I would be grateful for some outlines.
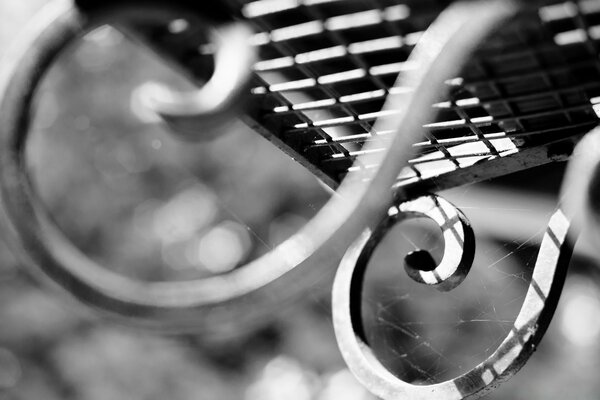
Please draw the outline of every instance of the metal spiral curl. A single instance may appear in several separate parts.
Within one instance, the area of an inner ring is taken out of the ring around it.
[[[431,385],[414,385],[397,378],[379,362],[369,346],[362,326],[361,299],[362,285],[369,257],[373,250],[374,240],[370,231],[366,231],[349,249],[341,262],[334,284],[332,297],[333,319],[336,336],[342,354],[350,369],[361,383],[376,395],[386,400],[402,398],[452,400],[480,397],[514,375],[526,362],[533,353],[549,324],[559,299],[576,236],[569,219],[559,208],[551,218],[540,248],[531,281],[524,301],[512,329],[490,357],[471,370],[451,380]],[[384,229],[376,234],[378,239]]]
[[[423,249],[408,254],[405,258],[405,269],[408,275],[417,282],[435,287],[441,291],[448,291],[452,290],[462,283],[471,269],[475,253],[475,235],[468,220],[460,210],[441,197],[431,195],[400,204],[397,208],[398,213],[389,218],[395,224],[407,218],[413,218],[426,217],[434,221],[442,231],[445,245],[442,259],[438,265],[434,265],[431,255]],[[383,224],[383,231],[388,230],[390,224],[386,220]],[[385,232],[375,235],[381,237]]]
[[[442,291],[451,291],[463,282],[471,268],[475,253],[475,236],[469,222],[461,211],[440,196],[429,195],[391,207],[387,216],[374,230],[367,229],[350,247],[342,261],[334,284],[339,286],[341,281],[349,282],[348,298],[353,332],[366,342],[366,335],[363,328],[361,315],[363,284],[364,277],[371,257],[378,246],[390,230],[403,221],[412,218],[428,218],[437,224],[443,233],[444,245],[444,253],[441,261],[437,266],[426,250],[420,250],[408,254],[405,258],[405,269],[409,277],[419,283],[432,286]],[[340,310],[339,298],[334,294],[334,315]],[[348,310],[345,302],[341,310]]]

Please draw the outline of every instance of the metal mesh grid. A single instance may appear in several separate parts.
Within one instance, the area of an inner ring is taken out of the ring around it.
[[[393,87],[397,73],[412,67],[406,60],[421,33],[432,21],[445,4],[438,2],[385,2],[372,0],[359,2],[326,1],[284,2],[276,9],[269,0],[247,4],[243,13],[266,32],[256,35],[263,59],[256,66],[256,72],[266,83],[253,89],[253,94],[270,96],[273,107],[262,114],[269,125],[278,127],[278,136],[338,183],[347,173],[370,165],[352,166],[364,143],[389,132],[375,132],[372,128],[387,94],[409,89]],[[522,18],[490,40],[469,65],[462,77],[449,82],[451,90],[448,100],[434,105],[439,111],[438,121],[427,126],[427,140],[414,144],[419,153],[399,179],[419,179],[473,164],[485,158],[516,151],[522,147],[550,141],[560,135],[583,133],[598,122],[593,102],[600,88],[597,44],[600,34],[600,7],[592,0],[576,3],[570,2],[541,8],[536,15]]]
[[[411,4],[406,2],[369,0],[371,1],[339,1],[305,2],[294,7],[290,4],[285,10],[273,12],[268,3],[259,2],[251,3],[244,9],[244,14],[266,32],[258,35],[262,39],[261,54],[264,60],[256,65],[257,74],[265,81],[265,85],[257,87],[252,91],[257,94],[266,94],[274,99],[275,106],[262,115],[267,124],[281,126],[279,137],[338,183],[361,151],[362,143],[375,135],[383,136],[387,133],[372,131],[373,122],[381,115],[380,111],[386,96],[392,91],[402,92],[403,88],[392,88],[398,73],[412,67],[406,60],[422,32],[427,28],[445,4],[431,1]],[[291,20],[303,22],[289,26],[269,25],[272,21],[286,22]],[[272,50],[277,53],[277,57],[269,57]]]
[[[388,94],[408,92],[409,88],[393,87],[398,73],[413,67],[407,60],[412,49],[423,32],[450,1],[432,0],[261,0],[248,3],[243,0],[230,0],[257,31],[251,42],[259,47],[260,61],[255,65],[256,83],[252,91],[259,109],[252,111],[252,126],[334,188],[347,174],[372,168],[367,154],[361,165],[353,165],[358,155],[364,155],[363,144],[376,138],[384,143],[387,132],[374,132],[373,125]],[[427,126],[426,140],[414,144],[418,154],[399,177],[400,183],[421,180],[475,164],[484,160],[573,135],[583,134],[597,124],[600,111],[600,65],[598,49],[600,37],[600,3],[594,0],[582,0],[578,2],[543,2],[548,4],[514,21],[485,43],[461,76],[448,82],[450,94],[446,100],[433,105],[439,112],[437,121]],[[167,27],[137,26],[136,31],[196,80],[201,81],[211,74],[210,46],[203,46],[204,36],[196,29],[175,36]]]

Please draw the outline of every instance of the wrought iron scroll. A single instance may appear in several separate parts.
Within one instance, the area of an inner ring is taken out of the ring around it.
[[[434,221],[443,232],[444,248],[444,254],[438,266],[432,256],[425,250],[419,249],[410,253],[405,257],[404,264],[405,270],[408,276],[418,283],[432,286],[441,291],[449,291],[460,285],[470,271],[475,256],[475,235],[465,215],[446,200],[438,196],[431,195],[403,203],[390,209],[388,217],[384,220],[370,236],[369,243],[365,246],[372,250],[377,247],[378,243],[389,229],[406,219],[426,217]],[[360,295],[356,297],[360,299]]]
[[[361,298],[363,280],[370,256],[378,243],[390,227],[390,223],[386,220],[372,232],[367,230],[349,249],[343,259],[335,279],[332,297],[333,321],[337,339],[342,354],[350,369],[361,383],[376,395],[386,400],[404,398],[449,400],[480,397],[514,375],[528,360],[547,329],[559,299],[573,247],[575,236],[571,228],[570,220],[559,208],[551,218],[540,248],[534,270],[524,302],[511,330],[491,356],[471,370],[451,380],[431,385],[416,385],[405,382],[396,377],[381,364],[371,350],[362,327]],[[399,214],[391,218],[400,220],[414,211],[414,204],[399,204]],[[445,253],[458,251],[454,258],[462,259],[464,252],[469,258],[472,244],[466,244],[464,249],[446,249]],[[438,197],[438,204],[443,203],[442,209],[447,210],[452,206]],[[431,202],[431,198],[424,197],[413,202]],[[444,230],[453,229],[443,225]]]
[[[0,106],[0,182],[3,208],[11,227],[12,237],[24,258],[81,301],[122,322],[167,331],[191,330],[215,333],[224,325],[245,323],[249,325],[256,324],[307,290],[315,281],[333,274],[333,266],[360,231],[384,215],[392,199],[390,188],[412,152],[411,146],[422,134],[422,126],[433,119],[434,111],[429,106],[441,98],[444,91],[444,82],[457,74],[484,35],[516,9],[514,2],[494,1],[466,5],[459,3],[452,6],[424,37],[413,53],[412,62],[418,66],[401,77],[402,86],[415,88],[410,94],[389,97],[386,110],[400,110],[379,121],[394,132],[386,140],[386,150],[375,154],[377,165],[373,179],[366,182],[355,180],[344,182],[330,202],[300,232],[266,255],[231,273],[196,281],[169,283],[150,283],[131,280],[110,272],[97,265],[71,245],[52,224],[36,197],[25,168],[24,150],[27,143],[28,124],[32,98],[43,75],[58,55],[76,39],[100,24],[110,22],[111,15],[119,15],[120,7],[115,4],[97,15],[85,12],[64,2],[55,3],[44,15],[46,20],[38,22],[20,44],[12,62],[3,63]],[[162,7],[137,5],[138,14],[158,12]],[[178,8],[170,5],[163,10],[168,15]]]
[[[425,215],[437,221],[446,239],[446,254],[440,265],[433,265],[425,250],[406,256],[406,272],[417,281],[449,291],[462,282],[472,265],[475,238],[464,215],[441,197],[428,194],[554,161],[566,159],[586,128],[596,121],[573,122],[563,135],[548,134],[550,139],[499,151],[476,123],[467,115],[459,122],[473,131],[474,138],[452,137],[459,146],[475,142],[487,146],[487,151],[455,155],[450,153],[457,148],[442,146],[434,136],[426,142],[418,142],[431,129],[437,129],[433,121],[439,108],[459,108],[455,99],[443,104],[449,81],[457,76],[484,39],[501,23],[527,7],[520,1],[504,0],[453,3],[421,37],[396,85],[404,90],[389,90],[384,108],[377,114],[371,135],[355,155],[345,148],[330,137],[310,144],[312,150],[326,144],[343,152],[327,155],[325,162],[354,162],[347,179],[340,183],[337,194],[302,230],[268,254],[230,273],[195,281],[150,283],[137,281],[109,272],[74,248],[52,223],[30,183],[25,160],[31,105],[38,85],[55,59],[76,40],[102,24],[111,23],[152,47],[158,47],[131,23],[132,17],[153,21],[158,16],[174,19],[181,15],[231,40],[219,44],[214,77],[193,94],[162,93],[172,100],[154,99],[154,109],[188,138],[193,138],[203,126],[222,123],[244,107],[255,51],[246,41],[232,40],[250,31],[251,23],[226,21],[214,16],[201,15],[192,2],[180,0],[165,6],[158,3],[96,4],[92,7],[81,7],[83,0],[74,5],[64,0],[51,4],[0,66],[0,187],[1,207],[9,227],[10,238],[24,259],[69,293],[109,317],[125,323],[163,331],[219,333],[223,325],[255,325],[304,293],[318,280],[333,277],[336,262],[343,256],[333,288],[334,326],[343,355],[351,370],[368,389],[385,399],[405,397],[451,399],[480,396],[516,372],[531,355],[549,323],[561,289],[572,244],[570,217],[559,210],[551,219],[541,247],[530,287],[514,327],[493,355],[471,371],[450,381],[428,386],[413,386],[396,378],[380,364],[370,350],[361,327],[360,298],[363,277],[370,253],[394,223],[413,215]],[[454,163],[449,170],[398,178],[405,167],[435,158],[438,151],[442,160]],[[291,154],[296,150],[268,128],[257,109],[245,109],[245,118],[255,129]],[[219,59],[241,52],[244,61],[228,75]],[[224,96],[214,103],[206,102],[207,94],[230,78],[232,82]],[[335,188],[340,182],[321,170],[317,174]],[[296,131],[315,128],[314,120],[297,125]],[[274,94],[277,90],[267,84],[253,89]],[[433,150],[412,159],[418,146]],[[292,104],[279,107],[281,113],[295,110]],[[462,164],[459,158],[477,158],[476,162]],[[520,136],[512,135],[509,142],[520,140]],[[523,132],[526,139],[537,132]],[[584,104],[586,113],[593,105]]]

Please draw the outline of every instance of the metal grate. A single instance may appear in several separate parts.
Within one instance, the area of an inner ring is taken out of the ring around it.
[[[338,183],[348,173],[370,165],[352,166],[364,143],[376,136],[385,136],[388,132],[374,132],[372,127],[387,94],[407,89],[392,86],[396,75],[411,66],[406,60],[421,31],[427,27],[443,4],[431,2],[417,6],[408,2],[304,2],[291,2],[279,9],[271,7],[272,2],[262,1],[248,4],[243,12],[267,32],[258,35],[264,59],[256,65],[256,71],[267,84],[255,88],[253,93],[268,96],[275,106],[262,115],[269,126],[279,126],[278,136]],[[427,126],[428,140],[414,144],[420,154],[402,174],[400,180],[419,179],[473,164],[485,158],[515,151],[522,147],[556,140],[558,136],[585,133],[598,122],[593,102],[600,89],[598,53],[596,41],[599,37],[600,8],[597,2],[588,1],[578,3],[567,2],[541,8],[538,13],[521,18],[489,41],[469,65],[462,77],[449,82],[451,93],[448,100],[434,105],[440,111],[438,121]]]
[[[253,93],[267,96],[273,106],[260,116],[268,127],[278,127],[278,136],[311,164],[321,171],[336,185],[350,169],[364,142],[374,136],[384,136],[387,132],[375,132],[372,128],[374,121],[381,116],[381,108],[389,92],[402,92],[404,88],[392,88],[398,73],[411,67],[407,59],[420,36],[448,2],[434,1],[409,2],[372,0],[368,1],[317,1],[287,6],[285,10],[273,9],[268,1],[250,3],[244,9],[244,15],[252,20],[264,33],[259,34],[263,61],[256,64],[256,72],[265,83],[253,89]],[[368,164],[359,168],[369,168]]]
[[[255,64],[256,82],[252,92],[256,100],[247,120],[258,131],[332,187],[336,187],[343,178],[359,170],[368,171],[374,167],[368,157],[361,157],[362,163],[355,166],[356,157],[365,155],[362,145],[375,139],[384,141],[388,132],[373,131],[374,120],[383,116],[381,109],[388,94],[407,92],[409,88],[393,87],[398,73],[413,67],[407,60],[412,49],[423,32],[450,1],[419,0],[261,0],[248,3],[242,0],[230,0],[229,5],[239,10],[257,32],[252,41],[259,49],[261,61]],[[483,160],[514,153],[527,148],[547,144],[562,138],[584,134],[597,124],[600,111],[600,64],[598,53],[600,34],[600,4],[593,0],[582,0],[578,2],[544,2],[545,6],[535,7],[489,39],[470,62],[462,75],[450,81],[448,99],[432,106],[439,110],[438,121],[427,126],[426,140],[413,144],[418,154],[399,176],[398,185],[408,184],[446,174],[479,163]],[[134,31],[196,80],[203,81],[211,73],[210,46],[203,45],[203,35],[193,28],[183,35],[174,35],[166,27],[136,26]]]

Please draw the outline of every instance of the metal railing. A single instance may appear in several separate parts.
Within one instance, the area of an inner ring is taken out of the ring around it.
[[[214,7],[190,2],[99,2],[82,0],[53,2],[17,43],[0,68],[0,196],[11,239],[20,256],[80,300],[112,318],[146,328],[180,332],[198,331],[218,333],[221,325],[256,324],[306,292],[314,282],[333,272],[341,258],[333,289],[333,323],[341,351],[350,369],[369,390],[383,398],[462,398],[482,395],[516,372],[526,362],[546,330],[560,294],[575,236],[570,222],[588,197],[571,198],[595,186],[595,179],[585,180],[575,189],[565,186],[566,211],[559,208],[548,224],[525,301],[511,331],[488,359],[459,377],[432,385],[413,385],[400,380],[377,361],[362,330],[361,302],[363,278],[371,254],[388,231],[403,219],[424,216],[434,221],[443,233],[446,249],[439,265],[423,249],[405,257],[405,270],[413,280],[447,292],[460,284],[471,268],[476,241],[468,220],[459,210],[435,193],[568,158],[581,138],[597,125],[600,112],[600,62],[598,52],[600,5],[597,1],[562,2],[478,1],[467,2],[378,0],[225,1]],[[25,165],[30,111],[39,82],[61,52],[83,35],[104,24],[110,24],[156,52],[199,86],[196,92],[182,93],[155,86],[145,87],[146,103],[186,140],[204,140],[203,127],[223,124],[237,116],[338,193],[303,229],[269,253],[229,273],[195,281],[149,283],[126,278],[103,268],[76,249],[55,227],[33,191]],[[586,165],[595,166],[595,156],[588,151]]]

